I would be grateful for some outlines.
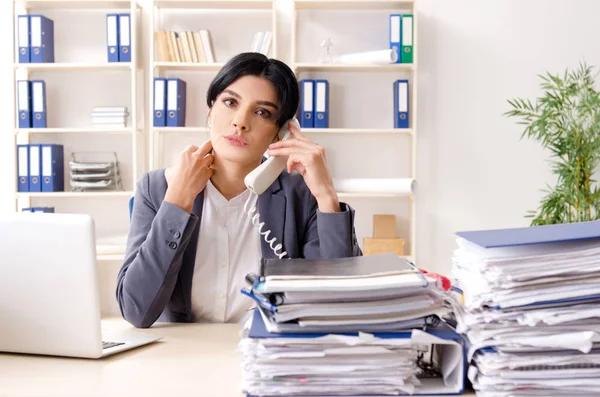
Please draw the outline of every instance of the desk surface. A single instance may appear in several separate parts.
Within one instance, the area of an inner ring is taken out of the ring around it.
[[[0,353],[0,396],[76,396],[80,397],[95,396],[180,396],[241,397],[242,357],[236,350],[242,325],[228,324],[157,324],[149,329],[135,329],[120,318],[102,320],[102,328],[105,333],[123,332],[164,336],[161,341],[97,360],[50,357]],[[464,396],[475,396],[467,392]]]

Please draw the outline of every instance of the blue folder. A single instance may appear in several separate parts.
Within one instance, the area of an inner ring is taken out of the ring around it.
[[[465,231],[457,232],[456,235],[484,248],[492,248],[563,242],[581,240],[600,239],[600,220],[594,221],[560,224],[535,226],[501,229]]]

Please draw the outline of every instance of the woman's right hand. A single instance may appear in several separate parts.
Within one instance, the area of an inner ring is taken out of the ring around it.
[[[199,147],[190,145],[183,150],[176,165],[165,170],[165,176],[168,186],[164,201],[169,202],[181,208],[187,212],[191,213],[196,196],[204,189],[213,172],[210,166],[214,160],[214,156],[209,153],[212,148],[212,142],[208,140]]]

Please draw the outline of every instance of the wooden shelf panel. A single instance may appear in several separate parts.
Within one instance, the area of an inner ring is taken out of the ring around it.
[[[384,10],[407,9],[412,9],[414,5],[414,0],[333,0],[295,0],[295,8],[301,10]]]
[[[159,8],[172,9],[244,9],[267,10],[271,10],[273,6],[272,0],[222,0],[218,1],[214,0],[155,0],[154,5]]]
[[[223,63],[200,63],[178,62],[154,62],[154,67],[157,68],[173,70],[187,70],[194,71],[192,70],[203,71],[217,71],[221,69],[224,65]]]
[[[25,193],[17,192],[16,196],[18,200],[19,197],[40,198],[78,198],[82,197],[87,198],[95,197],[99,198],[106,197],[132,197],[135,193],[132,191],[115,191],[89,192],[73,192],[70,191],[66,192],[35,192]]]
[[[27,8],[34,9],[51,9],[49,8],[58,9],[130,9],[132,4],[130,0],[16,0],[14,5],[21,5]]]
[[[208,128],[204,127],[153,127],[153,130],[157,132],[166,133],[207,133],[209,132]]]
[[[82,71],[86,70],[93,71],[103,71],[101,70],[112,71],[118,70],[121,71],[130,71],[132,68],[132,63],[124,62],[116,62],[112,63],[106,62],[99,62],[97,63],[20,63],[14,64],[14,69],[26,69],[32,71]]]
[[[114,128],[110,127],[89,127],[85,128],[34,128],[16,129],[15,132],[18,133],[41,134],[131,134],[135,131],[133,127],[118,127]]]
[[[320,71],[333,71],[340,72],[342,71],[353,72],[412,72],[416,66],[413,64],[331,64],[309,63],[295,63],[292,68],[297,72]]]
[[[367,128],[363,129],[359,128],[355,128],[351,129],[347,128],[303,128],[302,131],[303,133],[312,134],[402,134],[411,135],[414,133],[413,129],[402,129],[398,128],[384,129],[371,129]]]

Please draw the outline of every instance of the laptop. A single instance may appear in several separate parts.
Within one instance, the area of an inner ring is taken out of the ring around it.
[[[19,353],[96,359],[112,355],[160,340],[161,336],[148,336],[135,333],[102,337],[98,274],[96,265],[95,228],[93,220],[89,215],[78,214],[16,212],[0,215],[0,352]]]

